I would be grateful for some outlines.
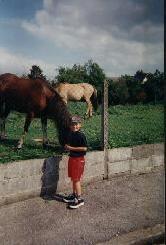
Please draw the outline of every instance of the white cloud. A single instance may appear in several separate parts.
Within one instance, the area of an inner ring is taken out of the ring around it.
[[[156,0],[124,0],[115,0],[117,1],[110,0],[106,1],[98,0],[85,1],[79,0],[43,0],[43,9],[36,11],[34,18],[29,21],[25,20],[24,21],[18,20],[12,21],[15,28],[19,25],[20,31],[24,30],[38,38],[37,42],[33,43],[34,38],[28,40],[28,47],[26,51],[30,56],[24,55],[20,53],[16,54],[10,51],[15,44],[9,45],[9,50],[0,47],[1,58],[0,61],[0,73],[9,72],[20,74],[27,73],[33,64],[38,64],[47,76],[53,78],[56,74],[56,68],[68,62],[73,62],[66,65],[71,67],[75,63],[84,62],[91,58],[103,68],[107,75],[114,76],[118,76],[125,73],[132,74],[138,69],[142,69],[150,72],[156,69],[163,70],[164,56],[163,52],[164,48],[163,41],[163,28],[161,8],[163,0],[159,0],[156,5]],[[39,49],[35,52],[35,47],[36,43],[40,43],[40,39],[44,39]],[[43,45],[47,45],[47,49],[41,54]],[[51,64],[44,61],[45,53],[47,56],[47,61],[51,60]],[[29,48],[31,44],[33,48],[34,53]],[[33,58],[34,55],[39,58],[37,59]],[[42,54],[42,60],[40,57]],[[22,35],[24,36],[25,32]]]
[[[1,56],[0,63],[0,74],[5,73],[13,73],[18,75],[27,74],[29,73],[30,69],[34,64],[39,65],[42,70],[43,70],[43,74],[45,74],[51,79],[55,77],[55,69],[57,68],[55,65],[46,63],[43,61],[39,59],[28,58],[23,56],[22,54],[16,54],[12,53],[8,50],[6,48],[0,47],[0,52]]]
[[[72,52],[76,52],[85,57],[88,57],[93,59],[101,65],[108,74],[114,75],[118,75],[130,72],[134,72],[138,69],[143,68],[155,69],[156,68],[163,69],[163,41],[162,37],[163,33],[163,25],[152,25],[153,19],[148,21],[145,19],[144,23],[142,18],[146,18],[145,14],[146,6],[143,5],[143,1],[139,6],[139,0],[135,5],[129,0],[127,5],[122,7],[120,0],[115,4],[111,1],[106,2],[98,0],[93,0],[88,2],[88,5],[79,0],[71,0],[70,2],[63,0],[59,1],[49,0],[44,0],[43,9],[36,12],[35,18],[33,22],[24,21],[22,25],[26,30],[41,38],[46,39],[55,45],[63,48]],[[122,14],[122,20],[120,20],[121,16],[118,16],[114,19],[111,17],[116,15],[120,10],[124,10]],[[129,20],[123,18],[127,16],[127,12],[129,15]],[[125,29],[125,24],[131,27]],[[131,11],[135,6],[134,13]],[[142,19],[140,24],[140,15]],[[138,17],[135,16],[139,13]],[[132,22],[132,17],[134,21]]]

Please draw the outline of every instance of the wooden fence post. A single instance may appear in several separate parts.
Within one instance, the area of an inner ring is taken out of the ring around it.
[[[108,145],[109,127],[108,109],[108,81],[106,80],[105,79],[103,83],[103,87],[102,110],[102,121],[101,119],[102,127],[101,126],[102,134],[102,149],[104,152],[104,179],[108,179]]]

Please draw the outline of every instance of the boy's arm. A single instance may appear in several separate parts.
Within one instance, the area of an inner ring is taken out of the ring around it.
[[[66,144],[65,147],[66,150],[75,151],[79,151],[77,152],[82,151],[87,151],[87,147],[82,146],[84,147],[74,147]]]

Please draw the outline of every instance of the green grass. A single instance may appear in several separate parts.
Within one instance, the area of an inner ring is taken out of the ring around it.
[[[156,106],[150,105],[138,105],[136,106],[119,106],[113,107],[109,109],[109,114],[110,122],[109,124],[110,128],[110,132],[109,143],[112,148],[115,147],[129,146],[143,144],[156,143],[164,141],[164,108],[160,105]]]
[[[164,109],[162,105],[137,105],[133,106],[111,106],[109,109],[109,147],[111,148],[129,146],[141,144],[145,144],[163,142],[164,140]],[[16,161],[25,159],[40,158],[44,158],[61,153],[62,153],[58,143],[57,132],[52,121],[48,121],[48,135],[50,142],[53,147],[46,150],[43,149],[41,143],[36,143],[33,139],[42,137],[42,133],[40,120],[36,119],[33,121],[30,128],[22,150],[15,150],[16,143],[22,133],[25,117],[18,113],[12,113],[9,117],[7,123],[8,140],[0,143],[0,163]],[[100,108],[92,118],[84,120],[83,131],[85,132],[90,150],[100,149],[101,143],[101,121]],[[72,114],[78,114],[83,116],[86,110],[86,107],[84,103],[69,103],[69,109]]]

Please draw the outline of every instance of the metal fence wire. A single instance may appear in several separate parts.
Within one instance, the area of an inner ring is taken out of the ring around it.
[[[87,138],[89,151],[102,150],[105,158],[105,162],[107,161],[108,149],[112,148],[125,147],[143,144],[150,144],[164,142],[164,106],[161,104],[157,105],[149,104],[141,104],[131,105],[127,104],[123,105],[109,105],[109,102],[111,94],[109,81],[105,80],[106,81],[101,81],[103,86],[101,95],[102,101],[97,110],[93,112],[93,116],[84,120],[82,130],[84,131]],[[48,149],[42,149],[42,136],[41,123],[39,119],[35,119],[32,123],[28,134],[26,138],[24,147],[22,151],[11,151],[9,146],[16,144],[18,137],[22,132],[22,127],[25,119],[24,115],[14,112],[12,112],[7,121],[7,131],[9,140],[1,142],[0,151],[0,162],[7,162],[15,160],[37,158],[50,156],[50,154],[56,154],[62,151],[58,139],[58,134],[54,123],[48,120],[48,133],[49,145]],[[70,113],[80,115],[83,119],[88,105],[84,102],[71,102],[67,104]]]

